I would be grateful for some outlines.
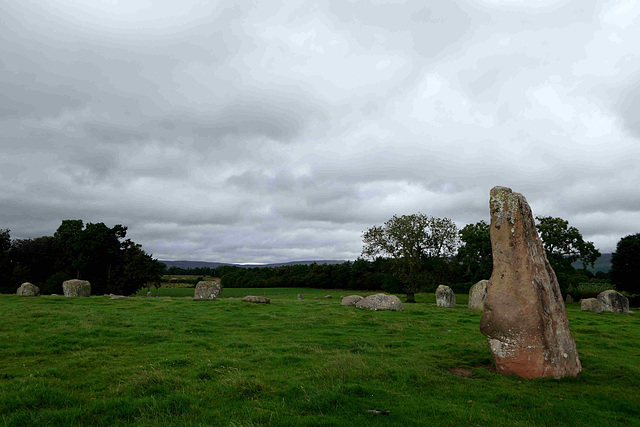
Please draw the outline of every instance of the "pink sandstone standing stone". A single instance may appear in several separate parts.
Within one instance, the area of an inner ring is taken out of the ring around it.
[[[498,372],[527,378],[576,376],[582,369],[570,328],[556,276],[548,261],[536,228],[531,210],[524,196],[504,187],[494,187],[490,194],[491,225],[490,230],[493,258],[493,273],[487,287],[487,294],[480,326],[481,332],[487,337]]]

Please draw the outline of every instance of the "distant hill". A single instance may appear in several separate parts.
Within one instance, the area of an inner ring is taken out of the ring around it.
[[[605,273],[609,272],[611,268],[611,261],[612,253],[603,253],[599,259],[594,263],[594,268],[587,268],[593,273],[597,273],[595,272],[601,271]],[[580,262],[574,262],[572,264],[574,268],[581,269],[583,264]]]
[[[315,263],[318,264],[341,264],[347,262],[346,260],[320,260],[298,261],[285,262],[281,263],[261,264],[246,264],[224,263],[216,262],[198,261],[178,260],[176,261],[158,260],[163,263],[169,268],[175,266],[183,269],[204,267],[215,268],[222,266],[233,266],[243,268],[277,267],[291,265],[307,265]]]
[[[349,261],[346,260],[317,260],[295,261],[278,263],[262,264],[247,264],[227,263],[200,261],[178,260],[174,261],[164,260],[159,260],[169,268],[174,266],[185,269],[202,267],[215,268],[222,266],[233,266],[243,268],[277,267],[291,265],[307,265],[315,263],[320,265],[325,264],[341,264]],[[594,273],[601,271],[607,273],[611,268],[611,253],[604,253],[595,263],[593,268],[588,269]],[[575,261],[572,265],[577,269],[582,268],[582,263]]]

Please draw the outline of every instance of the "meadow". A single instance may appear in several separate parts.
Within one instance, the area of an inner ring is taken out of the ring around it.
[[[437,308],[432,294],[417,294],[418,304],[406,304],[404,312],[373,312],[340,306],[339,295],[349,295],[351,291],[302,289],[225,289],[218,301],[192,301],[193,289],[155,289],[152,293],[173,296],[111,300],[104,296],[70,299],[59,296],[23,297],[0,294],[0,419],[4,425],[92,425],[324,425],[640,425],[640,322],[637,315],[582,312],[577,303],[566,306],[584,370],[577,378],[527,380],[496,374],[485,338],[479,332],[480,313],[466,310],[467,295],[459,295],[456,309]],[[239,299],[247,293],[272,297],[271,304],[247,304]],[[306,297],[301,302],[295,298],[299,292]]]

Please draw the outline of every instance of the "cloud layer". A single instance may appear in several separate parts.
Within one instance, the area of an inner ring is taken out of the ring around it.
[[[194,0],[149,2],[145,0],[88,2],[24,0],[0,4],[0,186],[0,228],[11,228],[13,238],[51,235],[64,218],[129,226],[129,236],[158,258],[251,262],[267,262],[306,259],[355,259],[362,250],[361,232],[397,214],[421,213],[452,218],[460,226],[488,218],[488,193],[494,185],[509,186],[527,197],[535,214],[564,217],[603,252],[612,251],[620,237],[639,232],[640,132],[640,5],[637,1],[618,2],[483,0],[428,5],[421,1],[329,2],[267,2],[218,5]]]

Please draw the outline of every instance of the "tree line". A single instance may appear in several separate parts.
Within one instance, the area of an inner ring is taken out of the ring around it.
[[[384,290],[391,293],[404,293],[411,302],[416,292],[432,292],[440,284],[449,285],[456,292],[466,292],[473,283],[491,277],[492,259],[489,224],[483,220],[458,229],[453,221],[447,218],[438,218],[420,214],[395,216],[380,226],[374,226],[363,233],[363,251],[357,261],[340,264],[289,265],[278,267],[243,268],[233,266],[207,267],[187,269],[176,267],[167,268],[142,250],[141,246],[126,238],[127,227],[120,225],[109,228],[103,223],[85,223],[81,220],[64,220],[54,235],[28,239],[10,239],[10,230],[0,230],[0,292],[14,292],[21,283],[28,281],[40,287],[43,293],[60,293],[63,280],[74,278],[90,280],[94,294],[111,293],[129,295],[148,284],[159,284],[163,274],[221,277],[224,287],[302,287],[362,290]],[[592,242],[585,241],[579,231],[562,218],[536,217],[536,225],[548,258],[557,276],[563,293],[572,285],[589,281],[595,276],[588,269],[601,255]],[[640,291],[637,279],[640,275],[640,234],[622,238],[612,258],[611,280],[618,290],[634,293]],[[573,268],[575,261],[582,263],[582,268]],[[608,277],[599,272],[598,278]]]
[[[395,216],[380,226],[374,226],[363,233],[363,248],[361,257],[355,261],[342,264],[320,265],[316,264],[273,267],[245,268],[230,266],[211,268],[205,267],[188,269],[172,267],[167,270],[168,274],[181,275],[220,276],[224,287],[299,287],[332,288],[359,290],[375,290],[380,289],[393,293],[405,293],[408,301],[413,301],[416,292],[433,292],[439,284],[449,285],[455,292],[467,292],[473,283],[490,277],[493,267],[489,223],[482,221],[468,225],[459,230],[453,221],[447,218],[437,218],[420,214]],[[561,288],[565,292],[570,285],[589,281],[595,276],[587,269],[600,257],[600,253],[591,242],[585,241],[579,231],[560,218],[546,217],[537,217],[537,226],[548,258],[558,278]],[[575,269],[571,264],[577,261],[582,262],[582,268]]]
[[[90,223],[84,224],[82,220],[64,220],[53,235],[29,239],[11,239],[9,229],[0,230],[0,292],[7,293],[14,292],[21,283],[29,281],[39,287],[44,294],[62,293],[62,282],[69,279],[81,279],[90,281],[93,294],[111,293],[128,295],[133,293],[148,283],[159,283],[166,266],[143,251],[141,246],[126,238],[127,227],[119,225],[110,228],[103,223]]]

